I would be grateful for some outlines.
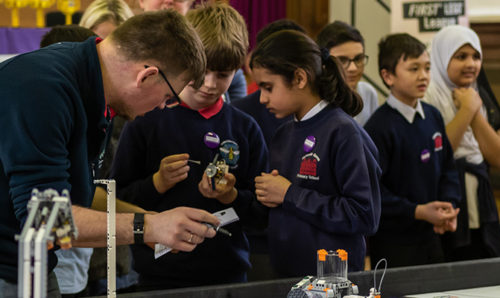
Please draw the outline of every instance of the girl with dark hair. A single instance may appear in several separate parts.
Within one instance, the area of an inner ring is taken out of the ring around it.
[[[275,33],[260,43],[252,55],[251,64],[255,79],[261,90],[260,102],[279,118],[294,114],[295,120],[284,124],[277,130],[270,144],[271,173],[264,173],[256,178],[256,193],[259,201],[270,208],[268,235],[271,261],[278,274],[282,276],[316,275],[316,251],[323,248],[329,250],[345,249],[350,254],[349,271],[363,270],[366,246],[364,236],[373,234],[377,230],[380,214],[380,196],[379,183],[380,169],[377,162],[377,149],[367,134],[351,117],[361,110],[362,104],[360,99],[343,80],[341,69],[327,50],[322,50],[308,37],[300,32],[287,30]]]

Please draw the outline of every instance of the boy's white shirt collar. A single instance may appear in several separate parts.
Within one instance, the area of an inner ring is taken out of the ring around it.
[[[328,102],[324,100],[319,101],[314,107],[310,109],[302,119],[298,120],[294,114],[294,121],[297,122],[301,121],[305,121],[313,117],[314,116],[326,107],[328,106]]]
[[[413,123],[416,114],[419,113],[423,120],[424,118],[425,120],[425,115],[423,109],[420,98],[417,101],[416,109],[404,103],[397,99],[391,94],[390,93],[387,100],[387,104],[391,107],[395,109],[411,124]]]

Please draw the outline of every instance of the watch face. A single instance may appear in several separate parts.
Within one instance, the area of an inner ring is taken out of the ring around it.
[[[205,170],[205,172],[207,176],[207,177],[212,178],[217,174],[217,167],[213,164],[209,164]]]

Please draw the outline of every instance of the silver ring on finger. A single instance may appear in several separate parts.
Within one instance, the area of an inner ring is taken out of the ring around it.
[[[192,242],[194,235],[194,233],[193,235],[191,232],[190,237],[188,240],[189,243],[193,243]]]

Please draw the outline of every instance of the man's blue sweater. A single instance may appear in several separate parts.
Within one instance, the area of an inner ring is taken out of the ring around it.
[[[379,149],[380,163],[382,170],[381,186],[382,194],[382,212],[379,230],[374,237],[374,241],[396,241],[402,244],[410,244],[425,243],[433,234],[433,226],[425,221],[415,220],[415,210],[417,205],[435,201],[448,201],[457,206],[460,199],[458,177],[453,158],[453,152],[447,136],[442,117],[437,109],[421,101],[425,116],[423,120],[418,113],[411,124],[396,110],[385,103],[375,112],[364,127]]]
[[[219,112],[207,120],[197,111],[181,106],[171,109],[156,110],[138,118],[124,127],[113,165],[112,176],[117,182],[118,194],[121,199],[138,205],[148,210],[162,211],[181,206],[200,208],[212,213],[232,206],[240,218],[239,222],[226,226],[233,236],[218,235],[212,239],[207,239],[190,253],[170,253],[155,260],[152,249],[144,245],[132,245],[135,262],[134,268],[144,280],[163,280],[165,287],[179,287],[232,282],[236,276],[241,276],[249,267],[249,246],[242,228],[246,225],[263,227],[266,223],[267,209],[256,200],[254,177],[268,170],[267,159],[268,154],[260,129],[252,118],[228,104],[224,104]],[[197,188],[205,169],[214,158],[215,154],[219,153],[219,158],[224,157],[219,147],[212,149],[204,144],[204,135],[211,131],[220,137],[220,147],[232,152],[229,171],[236,177],[237,198],[231,205],[225,205],[214,199],[203,197]],[[188,178],[178,183],[164,194],[158,194],[152,182],[152,176],[158,169],[161,160],[168,155],[188,153],[191,159],[201,161],[201,165],[191,164]]]
[[[328,106],[311,118],[304,121],[286,123],[278,129],[272,141],[270,149],[271,170],[275,169],[292,183],[287,192],[282,205],[270,210],[268,233],[271,259],[276,271],[282,276],[293,276],[316,275],[317,249],[335,250],[344,248],[348,253],[349,272],[363,270],[366,247],[364,237],[373,234],[377,230],[380,213],[380,196],[379,183],[380,169],[377,162],[377,150],[370,138],[354,119],[346,114],[342,109]],[[311,151],[304,150],[304,143],[307,137],[314,137],[314,145]]]
[[[105,101],[99,62],[94,37],[83,43],[69,43],[57,44],[29,53],[21,55],[0,64],[0,126],[3,130],[0,134],[0,223],[0,278],[17,282],[18,245],[13,236],[19,234],[27,215],[27,203],[33,188],[43,189],[52,188],[60,192],[64,189],[70,190],[71,199],[74,205],[90,206],[94,192],[93,177],[93,162],[100,153],[108,122],[104,117]],[[49,257],[50,271],[56,264],[55,256],[51,253]]]

